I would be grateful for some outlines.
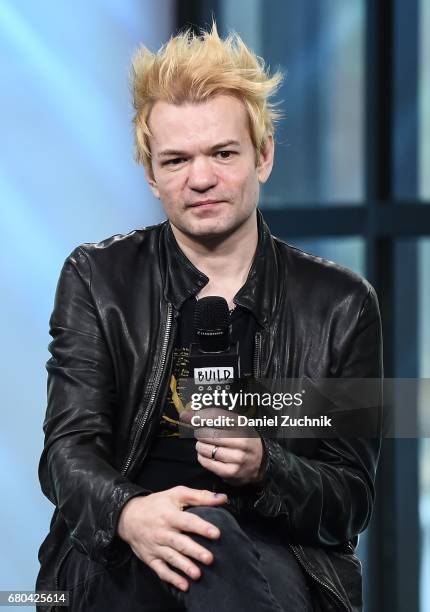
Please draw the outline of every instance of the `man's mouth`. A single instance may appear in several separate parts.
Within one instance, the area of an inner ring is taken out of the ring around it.
[[[189,204],[190,209],[191,208],[201,208],[210,207],[214,205],[218,204],[222,202],[222,200],[218,200],[208,199],[206,200],[202,200]]]

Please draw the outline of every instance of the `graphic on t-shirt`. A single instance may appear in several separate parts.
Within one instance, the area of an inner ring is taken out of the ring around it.
[[[181,381],[186,380],[189,376],[189,347],[175,347],[173,351],[172,373],[166,402],[160,418],[160,425],[158,435],[165,437],[176,437],[180,435],[178,424],[179,424],[179,414],[184,410],[191,410],[190,400],[185,397],[185,387]]]

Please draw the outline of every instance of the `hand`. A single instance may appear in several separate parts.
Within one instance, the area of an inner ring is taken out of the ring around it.
[[[163,580],[184,591],[188,590],[189,584],[184,577],[172,570],[169,566],[176,567],[193,579],[198,579],[202,573],[199,567],[190,560],[194,558],[207,565],[213,562],[213,554],[183,532],[195,533],[213,540],[220,538],[220,529],[194,514],[183,510],[187,506],[216,506],[227,502],[226,495],[182,486],[178,486],[161,492],[133,498],[127,502],[122,510],[118,524],[118,535],[129,544],[136,556],[144,562]]]
[[[233,486],[239,486],[249,484],[256,484],[261,482],[264,469],[264,451],[261,438],[253,427],[233,425],[223,429],[203,426],[194,428],[194,436],[196,440],[197,459],[202,466],[214,473]],[[211,419],[221,415],[237,421],[237,415],[228,410],[213,408],[206,408],[198,411],[198,415],[203,419]],[[180,415],[181,422],[190,424],[193,413],[184,410]],[[217,447],[215,459],[211,457],[215,447]]]

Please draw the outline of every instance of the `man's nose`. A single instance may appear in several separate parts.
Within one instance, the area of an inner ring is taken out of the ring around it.
[[[212,160],[206,157],[196,157],[191,163],[189,167],[188,182],[189,188],[199,191],[206,191],[214,186],[217,182],[217,178],[211,161]]]

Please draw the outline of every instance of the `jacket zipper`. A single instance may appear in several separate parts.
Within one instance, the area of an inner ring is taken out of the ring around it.
[[[261,361],[261,332],[256,332],[254,340],[254,348],[253,371],[254,377],[257,381],[261,374],[260,370],[261,368],[260,359]]]
[[[172,314],[173,312],[172,305],[168,302],[168,307],[163,345],[158,369],[151,388],[151,395],[147,407],[139,421],[137,430],[127,459],[122,470],[122,475],[125,475],[130,465],[137,448],[138,441],[151,409],[154,403],[163,372],[167,354],[167,350],[173,318]],[[61,555],[55,577],[55,582],[56,590],[59,590],[59,575],[63,564],[66,558],[73,546],[69,544],[62,555]]]
[[[168,302],[168,306],[164,337],[161,354],[155,377],[153,381],[152,385],[148,385],[151,390],[150,396],[148,404],[141,417],[139,418],[136,433],[130,449],[128,457],[125,462],[121,472],[122,475],[125,476],[130,466],[132,460],[136,452],[141,433],[150,413],[155,400],[163,373],[166,360],[168,346],[172,324],[173,314],[172,304]]]
[[[339,594],[334,586],[323,580],[319,577],[313,571],[311,567],[301,555],[297,551],[295,546],[290,544],[290,548],[299,563],[304,569],[315,581],[328,590],[333,594],[336,599],[342,606],[347,612],[350,612],[350,608],[340,594]]]
[[[59,575],[63,564],[67,556],[71,550],[73,546],[69,543],[64,552],[60,557],[60,560],[58,565],[58,569],[56,570],[55,579],[55,587],[58,592],[60,590],[59,585]]]

